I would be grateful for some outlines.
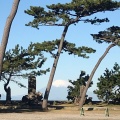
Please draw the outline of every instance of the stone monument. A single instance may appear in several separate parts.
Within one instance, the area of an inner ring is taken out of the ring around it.
[[[34,76],[29,76],[28,79],[28,95],[32,93],[36,93],[36,77]]]

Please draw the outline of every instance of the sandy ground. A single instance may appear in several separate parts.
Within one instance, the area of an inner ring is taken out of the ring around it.
[[[29,112],[13,113],[0,113],[0,120],[120,120],[120,110],[113,111],[109,111],[109,115],[110,115],[109,117],[105,116],[105,111],[101,110],[100,111],[96,110],[90,111],[84,111],[84,116],[82,115],[80,115],[80,111],[76,110],[51,110],[47,112]]]

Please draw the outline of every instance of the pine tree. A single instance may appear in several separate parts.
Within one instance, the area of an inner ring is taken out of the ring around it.
[[[68,100],[72,100],[75,104],[79,104],[81,96],[85,86],[86,86],[86,84],[89,78],[89,75],[85,75],[87,74],[83,71],[81,71],[79,78],[76,80],[70,80],[68,81],[72,84],[68,86],[68,94],[67,98]],[[93,83],[92,81],[89,87],[91,87],[91,86]]]
[[[1,76],[1,80],[5,82],[4,87],[5,92],[6,90],[6,102],[10,101],[11,97],[8,94],[10,90],[10,86],[9,88],[8,86],[10,82],[11,81],[16,83],[21,87],[27,87],[22,84],[22,83],[17,81],[17,79],[24,78],[28,78],[28,76],[39,76],[45,74],[47,73],[45,72],[49,72],[49,68],[45,69],[47,70],[42,70],[41,68],[44,63],[45,63],[46,59],[41,52],[37,53],[34,51],[32,43],[31,43],[27,49],[23,49],[23,47],[21,47],[18,45],[15,46],[15,48],[6,52],[5,55],[3,62],[3,67]],[[8,95],[9,97],[7,97]]]
[[[101,78],[98,78],[99,83],[98,81],[97,85],[98,89],[94,90],[94,93],[97,94],[97,97],[105,102],[109,103],[109,102],[111,99],[114,103],[119,102],[120,102],[120,66],[116,63],[115,63],[113,68],[114,69],[110,70],[106,68],[105,72],[103,73],[104,74],[99,77]]]
[[[1,81],[1,77],[3,62],[4,56],[6,49],[8,41],[10,31],[12,23],[17,12],[20,0],[14,0],[10,14],[7,19],[4,29],[3,35],[0,47],[0,79]]]
[[[43,109],[47,109],[47,104],[48,98],[50,91],[52,83],[56,69],[57,65],[60,55],[65,38],[67,32],[70,25],[75,25],[81,21],[86,23],[90,22],[92,24],[105,22],[109,22],[110,21],[106,18],[100,19],[95,17],[94,19],[88,19],[88,16],[92,15],[98,12],[111,11],[113,11],[120,7],[120,2],[118,2],[110,0],[73,0],[69,3],[61,4],[61,3],[49,5],[45,6],[48,8],[44,9],[43,7],[35,7],[31,6],[30,9],[31,10],[25,10],[25,14],[26,13],[34,17],[33,21],[30,22],[26,25],[34,27],[39,29],[39,26],[63,26],[64,28],[61,37],[60,42],[57,53],[56,54],[51,72],[49,79],[44,97],[43,104]]]
[[[105,42],[107,43],[111,43],[107,48],[103,54],[99,59],[92,71],[89,78],[83,93],[81,99],[80,103],[80,107],[84,106],[83,105],[84,99],[85,96],[90,83],[95,73],[95,72],[100,64],[101,62],[107,54],[112,47],[116,46],[120,46],[120,27],[116,26],[113,26],[109,28],[105,31],[101,31],[97,34],[92,34],[93,38],[97,41],[95,42],[101,43]]]

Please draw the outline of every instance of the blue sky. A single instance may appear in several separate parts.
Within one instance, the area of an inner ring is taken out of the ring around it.
[[[94,41],[90,35],[90,34],[99,32],[100,30],[104,30],[109,27],[113,25],[117,25],[120,26],[119,17],[120,19],[120,10],[117,10],[113,12],[98,13],[90,17],[93,18],[96,16],[100,18],[104,18],[108,17],[110,21],[109,23],[103,23],[100,25],[92,25],[88,23],[85,23],[81,22],[75,26],[73,25],[69,27],[67,34],[65,39],[70,42],[74,43],[78,46],[87,46],[96,49],[96,53],[94,54],[90,54],[90,58],[86,59],[80,58],[76,56],[69,56],[67,53],[61,54],[58,64],[55,76],[54,77],[54,81],[57,80],[61,80],[68,81],[69,79],[74,80],[76,80],[79,76],[81,70],[85,70],[87,74],[90,74],[94,66],[98,60],[107,48],[108,44],[99,44]],[[44,6],[47,4],[62,2],[61,3],[69,2],[70,0],[39,0],[21,0],[19,6],[17,14],[14,20],[12,25],[8,43],[7,48],[7,50],[12,49],[17,44],[24,47],[25,49],[30,43],[31,42],[42,42],[45,40],[52,40],[59,39],[61,36],[61,32],[62,34],[63,27],[45,27],[41,26],[39,30],[38,30],[34,28],[25,26],[25,24],[32,20],[32,17],[24,13],[24,10],[29,9],[30,6]],[[118,55],[119,52],[120,54],[120,48],[118,47],[113,47],[109,52],[98,68],[93,78],[93,81],[94,85],[88,91],[92,91],[96,89],[97,78],[101,76],[106,68],[112,69],[113,66],[116,61],[119,65],[120,63],[120,59]],[[0,39],[2,39],[3,31],[5,24],[7,18],[10,12],[12,6],[13,0],[8,0],[7,2],[4,0],[0,0],[0,15],[2,16],[0,19]],[[42,89],[40,88],[46,87],[49,77],[50,73],[46,73],[48,74],[38,77],[37,78],[37,90]],[[11,85],[12,95],[26,94],[27,93],[27,89],[23,88],[19,88],[16,84],[11,82],[10,87]],[[50,67],[51,69],[53,62],[53,58],[51,58],[49,54],[48,59],[43,68]],[[0,82],[0,91],[1,93],[5,93],[3,89],[3,82]],[[19,80],[23,83],[27,86],[27,80]]]

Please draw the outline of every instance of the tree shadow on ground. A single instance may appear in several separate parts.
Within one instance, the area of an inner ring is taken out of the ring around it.
[[[2,104],[4,105],[0,105],[0,113],[17,113],[32,112],[45,112],[42,108],[42,104],[37,105],[33,105],[19,104],[12,104],[8,105]],[[49,104],[48,106],[48,110],[46,110],[47,112],[52,109],[57,110],[64,109],[64,106],[52,105]]]
[[[51,109],[60,110],[60,109],[64,109],[65,106],[63,106],[51,105],[52,106],[47,106]]]
[[[42,105],[30,105],[32,106],[26,105],[2,105],[4,106],[0,106],[0,113],[16,113],[29,112],[42,112]]]
[[[88,111],[91,111],[95,108],[88,108]]]
[[[44,112],[42,110],[38,109],[0,109],[0,113],[18,113],[31,112]]]

